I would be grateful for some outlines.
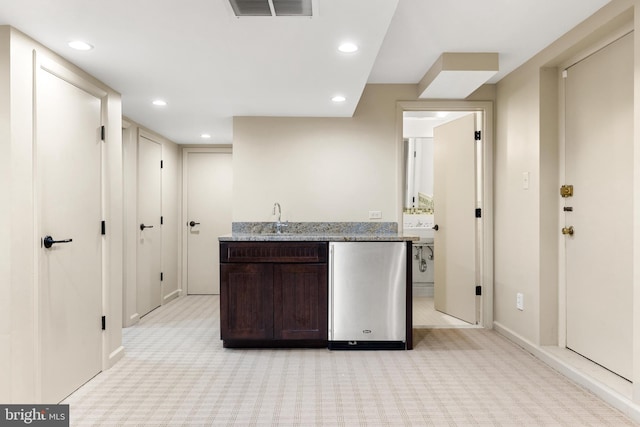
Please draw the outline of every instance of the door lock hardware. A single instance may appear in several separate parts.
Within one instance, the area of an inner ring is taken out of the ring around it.
[[[438,224],[435,225],[431,228],[436,231],[440,230],[439,229],[439,228]]]
[[[573,195],[573,185],[562,185],[560,189],[560,194],[563,198],[572,197]]]
[[[562,234],[565,235],[572,235],[574,234],[574,230],[573,226],[568,226],[570,227],[566,227],[562,228]]]
[[[55,244],[72,242],[72,239],[56,240],[55,240],[50,236],[45,236],[43,240],[43,244],[46,249],[50,248]]]
[[[562,209],[566,212],[571,212],[573,211],[573,207],[565,207]]]
[[[191,227],[193,227],[200,224],[199,222],[191,221],[190,221],[188,225]]]
[[[148,226],[143,223],[139,225],[141,226],[139,227],[141,231],[142,231],[147,228],[153,228],[153,226]]]

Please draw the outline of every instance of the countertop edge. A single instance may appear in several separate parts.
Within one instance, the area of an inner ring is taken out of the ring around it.
[[[416,242],[420,240],[420,236],[407,236],[396,234],[381,234],[327,235],[297,234],[269,234],[265,233],[259,234],[254,234],[234,233],[217,237],[219,242],[275,242],[298,241],[338,242],[361,241],[407,241]]]

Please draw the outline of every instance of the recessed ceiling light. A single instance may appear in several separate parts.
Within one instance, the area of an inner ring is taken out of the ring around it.
[[[338,51],[345,53],[352,53],[357,51],[358,50],[358,46],[353,43],[347,42],[342,44],[338,47]]]
[[[206,139],[210,139],[211,137],[211,135],[206,133],[202,133],[204,134],[201,134],[201,138]]]
[[[72,48],[73,49],[81,51],[87,51],[93,49],[93,46],[83,41],[75,40],[77,41],[72,41],[68,43],[68,46]]]
[[[167,104],[167,102],[163,100],[159,99],[152,101],[153,105],[160,106],[166,106]]]
[[[341,95],[337,95],[333,97],[332,96],[331,100],[336,103],[346,102],[346,98],[343,96]]]

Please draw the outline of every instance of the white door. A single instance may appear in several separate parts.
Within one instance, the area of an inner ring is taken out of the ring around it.
[[[161,166],[162,148],[160,143],[151,140],[143,136],[139,136],[138,140],[137,167],[138,172],[137,207],[137,231],[138,235],[137,246],[137,252],[136,309],[139,315],[143,316],[161,305],[161,214]]]
[[[220,289],[219,256],[219,246],[218,237],[231,232],[232,161],[231,152],[185,151],[186,195],[186,254],[187,258],[186,279],[188,294],[219,294]]]
[[[471,323],[476,324],[476,220],[475,216],[476,200],[476,149],[474,136],[476,129],[475,114],[471,113],[460,118],[442,125],[434,129],[434,221],[438,229],[434,233],[434,309]]]
[[[42,402],[57,403],[101,371],[102,349],[101,315],[102,311],[101,216],[101,99],[39,68],[36,77],[36,152],[39,229],[42,240],[39,252],[40,362],[42,385]],[[46,235],[57,241],[67,241],[45,246]]]
[[[566,184],[574,186],[574,196],[565,198],[565,228],[573,227],[574,235],[565,235],[566,262],[567,320],[566,333],[567,347],[626,378],[632,378],[632,273],[633,185],[633,35],[628,35],[567,69],[566,76]]]

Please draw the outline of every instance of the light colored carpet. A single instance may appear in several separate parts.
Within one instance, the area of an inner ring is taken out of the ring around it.
[[[464,321],[435,310],[434,305],[434,297],[413,296],[413,308],[412,312],[413,316],[413,324],[414,328],[436,327],[476,327]]]
[[[223,426],[227,425],[374,426],[484,425],[501,426],[615,426],[634,425],[627,417],[571,382],[493,331],[481,329],[418,329],[414,331],[415,349],[411,351],[331,351],[324,349],[299,349],[251,350],[223,349],[219,336],[219,304],[216,296],[189,296],[180,298],[144,317],[137,326],[124,330],[126,355],[114,368],[100,374],[65,400],[70,406],[71,425],[129,426]]]

